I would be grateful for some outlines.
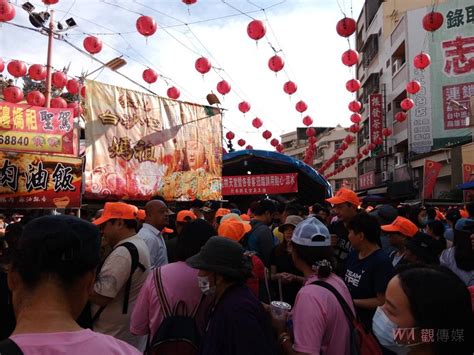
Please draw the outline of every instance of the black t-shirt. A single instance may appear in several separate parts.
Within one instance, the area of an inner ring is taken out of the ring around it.
[[[338,239],[336,247],[334,249],[334,255],[336,259],[337,265],[336,273],[341,276],[343,276],[342,273],[345,261],[352,248],[351,244],[348,238],[349,233],[342,220],[340,220],[331,224],[328,229],[331,234],[337,235]]]
[[[267,315],[261,304],[247,286],[243,285],[236,285],[227,289],[215,308],[211,312],[204,336],[203,336],[199,353],[207,355],[267,355],[275,354],[276,347],[272,329]]]
[[[363,259],[359,259],[357,250],[350,252],[346,260],[344,271],[344,280],[350,292],[353,299],[366,299],[376,297],[378,293],[385,293],[387,285],[393,275],[393,267],[390,259],[382,249],[379,249]],[[362,322],[367,329],[372,329],[372,320],[375,310],[369,310],[356,307],[356,310]]]
[[[285,272],[299,276],[304,276],[295,266],[292,259],[291,254],[284,252],[277,256],[277,249],[281,246],[277,246],[273,248],[270,257],[270,262],[271,266],[276,266],[277,273],[281,273]],[[297,293],[301,289],[302,285],[295,282],[287,284],[282,284],[283,301],[284,301],[292,305],[294,304]],[[275,295],[278,295],[278,282],[274,281],[276,282],[272,282],[273,290],[275,291]]]

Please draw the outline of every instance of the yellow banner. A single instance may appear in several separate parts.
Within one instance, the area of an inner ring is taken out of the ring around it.
[[[92,81],[87,81],[86,112],[86,197],[91,198],[148,199],[155,195],[161,195],[167,200],[191,200],[197,198],[204,200],[221,198],[222,144],[222,117],[219,110],[211,107],[181,102]]]

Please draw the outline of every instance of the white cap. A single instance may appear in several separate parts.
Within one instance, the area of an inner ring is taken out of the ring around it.
[[[315,217],[310,217],[297,225],[292,237],[291,241],[296,244],[304,246],[315,247],[331,246],[331,240],[330,233],[326,226]]]

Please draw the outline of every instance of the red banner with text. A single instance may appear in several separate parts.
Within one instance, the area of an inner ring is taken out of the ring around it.
[[[50,153],[64,155],[77,155],[78,151],[78,139],[74,124],[73,109],[69,108],[62,109],[38,107],[27,105],[14,104],[2,101],[0,104],[0,150],[17,151],[37,153]]]
[[[243,195],[266,194],[278,194],[298,192],[297,173],[290,173],[286,174],[251,175],[233,176],[222,176],[222,193],[224,196],[233,195]]]
[[[474,164],[463,164],[463,183],[467,183],[469,182],[474,181]],[[465,190],[463,193],[465,202],[470,202],[474,201],[474,191],[472,190]]]
[[[437,178],[442,167],[442,164],[434,161],[429,160],[425,160],[424,170],[423,187],[423,199],[431,199],[432,197]]]

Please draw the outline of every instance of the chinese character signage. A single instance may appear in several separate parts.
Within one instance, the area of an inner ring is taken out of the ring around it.
[[[463,183],[467,183],[469,182],[474,181],[474,164],[463,164]],[[464,201],[466,202],[470,202],[474,201],[474,190],[465,190],[463,194],[464,196]]]
[[[434,187],[435,187],[437,178],[442,167],[442,164],[434,161],[429,160],[425,160],[423,180],[423,199],[431,199],[433,195]]]
[[[444,129],[457,129],[467,127],[469,127],[470,123],[469,115],[470,113],[470,100],[474,95],[474,82],[469,83],[457,84],[443,87],[444,124]]]
[[[222,142],[221,113],[215,108],[176,101],[88,80],[87,85],[86,114],[86,197],[102,199],[112,198],[144,200],[158,194],[169,200],[191,200],[197,198],[204,200],[221,199]]]
[[[82,170],[82,158],[10,152],[0,151],[0,208],[7,208],[11,207],[20,208],[79,208],[81,204]]]
[[[16,104],[0,101],[0,150],[13,151],[51,153],[65,155],[77,155],[77,136],[74,129],[73,116],[73,109],[68,108],[62,109],[47,108]]]
[[[375,186],[375,173],[376,172],[372,171],[365,174],[359,176],[359,190],[362,190],[370,188],[374,186]]]
[[[298,192],[297,177],[297,173],[291,173],[287,174],[278,174],[258,175],[226,176],[222,177],[222,193],[224,196],[235,195],[247,195],[270,194],[280,194]]]
[[[382,98],[381,94],[376,93],[369,96],[369,126],[370,142],[376,144],[375,142],[381,138],[383,138],[382,132],[384,123],[384,111]],[[379,155],[382,151],[384,147],[377,145],[376,149],[372,150],[372,155],[375,156]]]

